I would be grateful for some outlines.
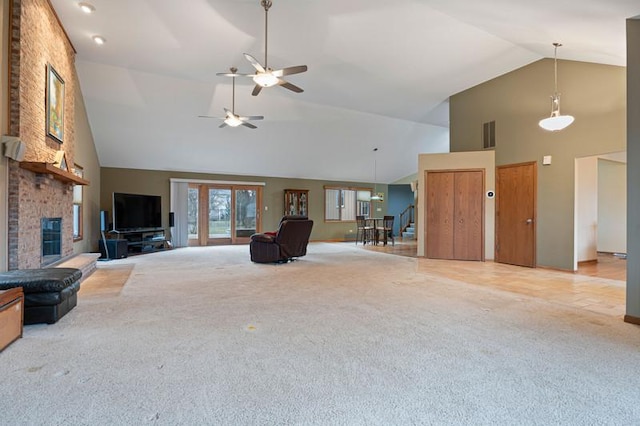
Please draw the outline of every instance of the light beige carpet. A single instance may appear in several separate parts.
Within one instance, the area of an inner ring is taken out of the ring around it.
[[[16,425],[53,424],[159,424],[168,425],[223,424],[228,425],[261,424],[638,424],[640,420],[640,329],[614,318],[444,278],[417,268],[417,259],[364,251],[351,244],[313,243],[307,256],[293,263],[278,265],[251,264],[246,246],[181,249],[108,262],[121,280],[123,268],[134,267],[121,292],[81,292],[78,306],[55,325],[27,326],[23,338],[0,354],[0,423]]]

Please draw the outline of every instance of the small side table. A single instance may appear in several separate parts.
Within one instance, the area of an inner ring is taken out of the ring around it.
[[[6,290],[0,290],[0,352],[16,340],[22,337],[23,329],[24,301],[24,296],[22,287],[17,287]]]

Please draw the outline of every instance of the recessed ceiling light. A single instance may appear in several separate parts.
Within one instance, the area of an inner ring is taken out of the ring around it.
[[[101,45],[105,44],[106,43],[106,39],[104,37],[97,35],[96,35],[92,37],[92,38],[96,44]]]
[[[89,14],[94,12],[95,11],[95,7],[92,5],[88,3],[84,2],[79,2],[78,5],[83,12]]]

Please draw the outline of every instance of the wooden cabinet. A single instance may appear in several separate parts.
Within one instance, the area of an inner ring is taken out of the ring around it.
[[[24,308],[23,301],[24,297],[22,287],[17,287],[6,290],[0,292],[0,352],[13,342],[22,336],[23,326],[23,312]]]
[[[308,190],[290,189],[284,189],[284,215],[297,215],[308,216]]]

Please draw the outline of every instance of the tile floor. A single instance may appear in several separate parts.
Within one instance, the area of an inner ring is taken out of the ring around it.
[[[581,264],[576,273],[540,268],[527,268],[491,262],[476,262],[440,260],[422,258],[418,258],[418,270],[477,285],[543,299],[555,303],[596,312],[601,314],[623,318],[625,311],[626,285],[626,260],[609,254],[601,254],[596,262]],[[370,245],[361,246],[365,249],[412,257],[416,257],[416,241],[396,239],[396,246]]]

